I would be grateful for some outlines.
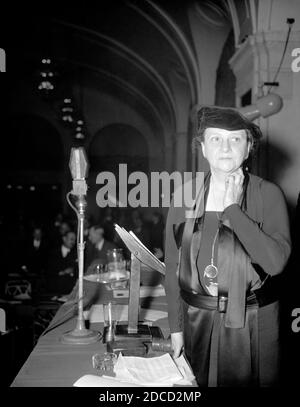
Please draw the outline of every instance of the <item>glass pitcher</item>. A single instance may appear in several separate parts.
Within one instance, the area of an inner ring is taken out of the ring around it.
[[[122,284],[118,284],[118,282],[127,281],[129,276],[129,274],[127,270],[126,269],[126,261],[124,258],[123,254],[123,250],[118,248],[116,248],[107,251],[107,271],[109,274],[109,278],[111,282],[111,286],[112,288],[116,288],[120,286],[122,286]]]

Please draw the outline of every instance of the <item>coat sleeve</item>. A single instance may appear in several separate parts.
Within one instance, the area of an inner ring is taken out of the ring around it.
[[[275,275],[282,272],[288,260],[291,250],[291,243],[287,208],[284,196],[279,187],[272,183],[264,181],[262,185],[263,212],[264,222],[262,228],[242,211],[238,204],[233,204],[226,208],[224,212],[228,218],[235,233],[247,251],[253,263],[258,264],[268,275]]]
[[[178,211],[172,205],[169,210],[166,224],[165,239],[165,262],[166,266],[165,279],[165,288],[168,306],[168,315],[169,325],[171,333],[183,331],[183,325],[182,302],[180,294],[180,290],[178,280],[177,271],[179,263],[179,250],[176,243],[174,231],[174,227],[179,220]]]

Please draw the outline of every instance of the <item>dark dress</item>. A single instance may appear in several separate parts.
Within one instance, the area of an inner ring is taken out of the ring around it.
[[[211,250],[211,240],[217,227],[213,217],[209,217],[207,213],[200,213],[196,220],[185,219],[185,208],[170,208],[166,227],[166,276],[165,280],[171,332],[184,331],[186,353],[200,386],[265,386],[274,385],[278,378],[279,350],[278,319],[278,297],[275,289],[276,275],[283,270],[289,256],[290,250],[289,224],[285,201],[282,193],[278,187],[258,177],[250,175],[247,181],[244,205],[233,204],[224,210],[221,220],[215,262],[218,266],[218,297],[213,297],[204,286],[203,269],[210,262]],[[205,186],[204,200],[209,188]],[[207,177],[205,185],[209,185]]]

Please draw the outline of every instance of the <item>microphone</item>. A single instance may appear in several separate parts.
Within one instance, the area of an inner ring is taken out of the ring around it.
[[[255,104],[242,107],[237,109],[240,113],[251,121],[255,120],[261,116],[265,118],[278,113],[281,109],[283,105],[282,97],[277,94],[271,93],[258,99]]]
[[[72,175],[73,183],[73,189],[71,192],[73,195],[80,196],[87,194],[87,184],[85,180],[87,176],[88,171],[88,167],[89,167],[85,151],[83,147],[75,148],[73,147],[71,150],[69,166]]]

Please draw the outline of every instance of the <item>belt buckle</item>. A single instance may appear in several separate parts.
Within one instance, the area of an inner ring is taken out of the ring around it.
[[[218,311],[221,313],[225,313],[227,308],[228,298],[224,296],[219,296],[218,299]]]

